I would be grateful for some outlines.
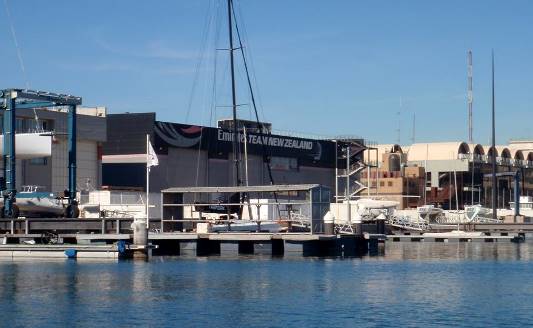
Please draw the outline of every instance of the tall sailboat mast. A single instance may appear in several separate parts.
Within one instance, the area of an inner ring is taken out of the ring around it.
[[[229,40],[230,63],[231,77],[232,98],[233,140],[233,150],[234,172],[234,186],[240,186],[241,182],[239,170],[240,163],[239,162],[239,139],[237,121],[237,110],[236,93],[235,78],[234,59],[233,34],[232,11],[232,7],[233,5],[232,0],[227,0],[228,18]]]
[[[468,107],[468,142],[473,145],[473,96],[472,85],[473,70],[472,63],[472,51],[469,50],[468,53],[468,91],[467,95]]]
[[[492,219],[497,221],[497,192],[498,194],[497,185],[496,172],[495,143],[496,145],[495,138],[495,103],[494,70],[494,51],[492,51],[492,146],[493,152],[491,160],[492,168]]]

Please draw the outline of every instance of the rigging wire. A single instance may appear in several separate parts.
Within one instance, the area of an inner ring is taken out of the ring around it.
[[[235,12],[236,11],[232,10],[235,22],[235,26],[237,34],[240,49],[243,60],[243,63],[246,74],[247,82],[249,90],[252,103],[252,107],[254,111],[257,125],[258,125],[260,137],[262,138],[264,133],[263,132],[262,125],[259,118],[256,102],[249,73],[248,66],[240,33]],[[274,182],[271,166],[271,162],[270,159],[272,154],[267,154],[267,149],[266,145],[262,142],[263,154],[264,160],[266,161],[270,182],[273,186]],[[271,135],[270,131],[267,131],[267,136]]]
[[[213,2],[211,2],[208,7],[205,17],[204,26],[202,34],[202,39],[201,46],[198,53],[198,59],[195,66],[195,70],[191,92],[189,97],[187,109],[186,114],[185,122],[188,123],[194,97],[199,78],[200,73],[200,69],[204,61],[205,54],[207,46],[210,27],[213,19],[211,14],[212,10],[212,6]]]
[[[207,40],[209,36],[211,27],[214,19],[216,25],[216,18],[218,9],[218,5],[216,0],[209,5],[208,12],[206,15],[206,21],[204,33],[204,40],[201,48],[200,55],[200,59],[197,64],[196,71],[195,80],[193,84],[193,89],[189,101],[189,106],[187,112],[187,123],[190,111],[192,107],[193,96],[196,84],[198,79],[200,66],[203,61],[203,58],[206,52],[207,44]],[[195,186],[198,186],[199,182],[200,169],[201,147],[202,147],[203,135],[204,129],[200,129],[200,137],[197,149],[196,167]],[[196,193],[193,200],[196,201]],[[214,7],[210,6],[215,3]],[[206,169],[208,166],[206,163]],[[207,82],[206,87],[207,89]]]
[[[217,85],[218,63],[218,52],[216,49],[216,45],[218,44],[220,36],[221,28],[222,21],[219,12],[221,10],[219,6],[216,12],[215,36],[214,45],[214,53],[215,53],[213,65],[214,67],[212,82],[212,92],[210,114],[211,112],[210,122],[210,126],[213,126],[215,122],[217,114],[216,112],[217,94]],[[217,0],[217,5],[219,3]]]
[[[209,106],[209,121],[207,125],[210,126],[212,125],[214,115],[216,115],[215,111],[216,109],[216,87],[217,65],[217,51],[214,51],[215,55],[213,57],[213,76],[211,86],[211,92],[212,96],[210,98],[211,100]],[[220,26],[219,11],[218,1],[215,1],[216,5],[214,12],[214,36],[215,42],[213,43],[215,48],[218,42]],[[198,144],[196,165],[197,164],[196,172],[195,185],[198,186],[199,178],[200,161],[201,151],[203,136],[204,129],[202,129],[200,133],[200,143]],[[207,185],[209,181],[209,155],[206,158],[206,167]],[[206,148],[209,149],[210,145],[210,138],[207,138],[206,143]],[[197,196],[195,192],[193,201],[196,202]]]
[[[10,26],[11,35],[16,51],[19,64],[21,70],[25,85],[26,89],[30,89],[30,84],[27,75],[25,67],[21,49],[17,38],[14,24],[10,9],[9,8],[8,0],[4,0],[4,5],[8,22]],[[39,118],[35,108],[33,108],[33,111],[35,123],[35,128],[38,132],[42,132],[39,121]]]
[[[9,7],[8,0],[4,0],[4,4],[6,12],[8,22],[10,26],[11,35],[15,46],[18,59],[20,68],[22,73],[26,88],[27,89],[29,89],[29,80],[28,80],[22,55],[22,54],[18,41],[13,21]]]
[[[248,66],[240,33],[235,13],[234,6],[232,6],[232,14],[234,19],[239,45],[240,51],[242,56],[244,68],[246,73],[247,83],[249,89],[250,95],[252,102],[252,107],[255,113],[256,121],[257,125],[259,129],[259,136],[262,140],[264,135],[262,127],[263,126],[259,119],[255,98],[251,81]],[[267,152],[269,148],[266,147],[265,142],[262,142],[263,161],[267,163],[267,170],[269,178],[271,185],[275,184],[272,171],[271,164],[271,147],[269,152]],[[281,219],[281,210],[279,204],[278,198],[276,192],[273,192],[274,198],[278,215]],[[270,130],[267,130],[267,137],[271,136]]]
[[[251,74],[250,74],[253,80],[253,84],[255,85],[255,90],[256,100],[262,119],[266,121],[266,118],[264,112],[264,108],[262,104],[262,99],[259,84],[257,79],[257,75],[255,72],[254,57],[251,45],[249,41],[247,43],[246,51],[249,55],[249,65]],[[240,6],[237,6],[239,20],[242,31],[243,39],[246,40],[250,40],[248,36],[247,30],[246,28],[245,17],[242,13]]]

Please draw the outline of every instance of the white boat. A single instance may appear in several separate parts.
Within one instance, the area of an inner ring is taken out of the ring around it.
[[[443,209],[435,207],[434,205],[425,205],[417,208],[417,211],[421,216],[438,215],[443,213]]]
[[[498,219],[496,222],[492,219],[492,210],[489,208],[484,207],[480,205],[474,205],[470,206],[465,206],[465,208],[464,215],[468,223],[469,222],[485,222],[501,223],[502,221]]]
[[[16,150],[16,159],[30,159],[47,157],[51,157],[52,147],[52,137],[49,135],[45,135],[41,133],[17,133],[15,136]],[[0,152],[4,153],[3,152],[3,148],[4,142],[3,135],[0,135]]]
[[[356,223],[360,223],[363,221],[370,221],[375,220],[379,217],[380,219],[389,217],[393,214],[399,203],[395,201],[378,200],[367,198],[350,201],[345,201],[341,203],[330,203],[330,210],[335,218],[335,224],[348,225]]]
[[[211,232],[255,232],[259,230],[261,232],[270,232],[274,233],[279,232],[281,228],[280,224],[274,221],[262,222],[258,226],[258,223],[254,221],[243,221],[245,222],[231,223],[230,225],[226,224],[216,224],[211,226]]]
[[[19,215],[29,217],[47,217],[45,216],[54,217],[63,216],[65,211],[66,202],[53,193],[45,192],[39,192],[37,186],[23,186],[23,190],[16,195],[16,203],[15,203],[19,210]],[[0,196],[0,206],[3,206],[4,200]]]
[[[361,209],[365,208],[370,209],[396,209],[399,204],[399,202],[395,201],[379,200],[362,198],[354,202]]]
[[[417,213],[420,220],[425,220],[428,224],[433,223],[442,223],[443,219],[445,222],[445,217],[443,209],[436,207],[433,205],[425,205],[417,208]]]

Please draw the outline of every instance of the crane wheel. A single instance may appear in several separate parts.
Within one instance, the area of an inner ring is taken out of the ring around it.
[[[77,205],[75,204],[71,204],[67,206],[64,211],[64,217],[67,218],[78,218],[80,214],[80,211]]]
[[[3,205],[1,208],[1,217],[4,218],[18,218],[20,213],[19,207],[15,204],[12,204],[11,211],[8,213],[5,212],[5,208]]]

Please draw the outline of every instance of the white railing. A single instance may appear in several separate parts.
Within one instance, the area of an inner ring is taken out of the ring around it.
[[[526,166],[526,161],[518,159],[511,159],[511,164],[514,166],[522,167]]]
[[[392,216],[386,221],[389,225],[393,226],[407,230],[421,231],[425,231],[430,230],[430,226],[428,222],[421,218],[412,218],[409,216]]]
[[[501,165],[511,165],[511,159],[509,158],[501,157],[497,157],[497,163]]]
[[[463,160],[472,160],[472,158],[471,154],[467,154],[459,153],[458,155],[458,159]]]

